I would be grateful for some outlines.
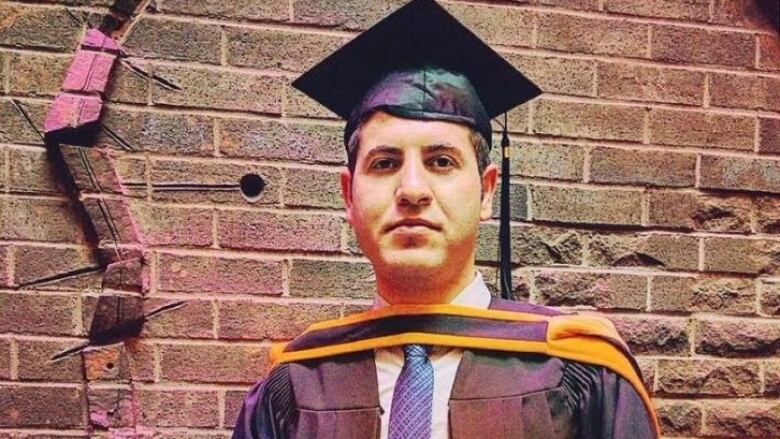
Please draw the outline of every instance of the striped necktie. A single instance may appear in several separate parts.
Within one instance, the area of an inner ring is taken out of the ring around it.
[[[428,347],[421,345],[406,345],[403,347],[405,358],[404,365],[395,386],[392,402],[389,425],[389,439],[430,439],[431,432],[433,386],[434,379],[432,366],[428,357]]]

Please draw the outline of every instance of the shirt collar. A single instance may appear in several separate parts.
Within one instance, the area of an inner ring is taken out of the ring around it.
[[[450,305],[455,305],[472,307],[480,309],[486,309],[490,306],[491,295],[489,290],[486,285],[480,272],[477,271],[472,282],[468,285],[449,302]],[[375,295],[373,308],[378,309],[389,305],[379,294]]]

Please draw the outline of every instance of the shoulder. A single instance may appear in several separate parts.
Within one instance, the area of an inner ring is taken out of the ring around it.
[[[546,316],[552,316],[567,315],[564,313],[556,309],[540,305],[535,305],[529,303],[492,297],[489,309],[499,311],[508,311]]]

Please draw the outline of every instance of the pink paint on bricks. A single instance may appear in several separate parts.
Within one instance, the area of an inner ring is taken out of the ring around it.
[[[59,93],[51,105],[44,123],[44,131],[46,134],[65,129],[73,129],[99,122],[102,105],[100,98],[89,96],[81,96],[65,93]]]
[[[81,43],[83,48],[118,54],[122,52],[121,48],[113,39],[96,29],[93,28],[88,30]]]
[[[67,72],[64,80],[62,84],[62,91],[68,91],[94,93],[103,93],[107,86],[110,74],[116,58],[114,55],[88,51],[79,50],[74,58]]]

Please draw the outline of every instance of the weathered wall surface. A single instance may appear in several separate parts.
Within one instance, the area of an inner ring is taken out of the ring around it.
[[[111,0],[0,2],[0,437],[116,436],[228,437],[244,390],[264,373],[269,343],[294,336],[309,323],[364,309],[373,293],[371,269],[359,252],[340,211],[337,172],[343,162],[340,122],[288,86],[299,73],[403,2],[356,0],[161,0],[143,3],[120,40],[126,55],[114,70],[106,93],[101,132],[89,151],[99,168],[81,176],[44,147],[42,122],[87,27],[99,23]],[[776,2],[742,0],[531,0],[510,2],[452,2],[443,4],[540,85],[546,94],[510,114],[513,147],[515,284],[518,297],[536,303],[598,310],[612,318],[640,360],[668,437],[780,437],[780,48]],[[52,355],[87,342],[100,297],[135,297],[142,293],[146,312],[180,300],[186,304],[149,319],[138,336],[121,335],[51,364]],[[141,255],[143,286],[129,293],[107,275],[104,248]],[[478,255],[485,276],[495,284],[496,223],[484,224]],[[242,196],[239,183],[247,173],[262,176],[266,187],[257,197]],[[92,191],[72,180],[92,175]],[[96,222],[95,210],[113,221]],[[94,181],[114,181],[108,189]]]

